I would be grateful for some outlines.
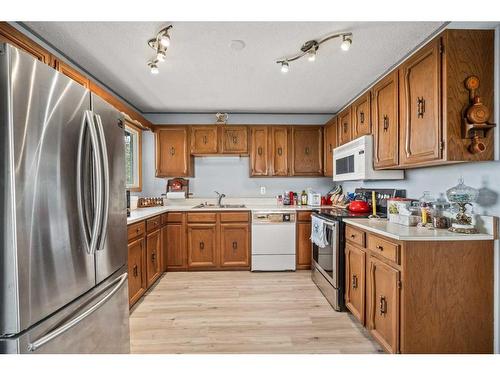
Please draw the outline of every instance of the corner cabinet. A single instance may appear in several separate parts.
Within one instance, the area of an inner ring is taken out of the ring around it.
[[[321,126],[293,126],[291,129],[291,151],[292,155],[291,168],[291,176],[323,176],[323,130]]]
[[[192,176],[194,168],[193,164],[193,160],[190,154],[190,135],[187,127],[165,126],[155,128],[155,145],[156,177],[185,177]]]
[[[384,78],[372,88],[372,99],[371,103],[372,107],[374,139],[374,168],[384,168],[397,167],[399,164],[399,122],[398,87],[398,73],[395,71]]]

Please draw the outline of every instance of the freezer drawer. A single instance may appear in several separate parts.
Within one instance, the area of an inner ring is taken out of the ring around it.
[[[127,275],[122,269],[98,286],[53,316],[37,325],[15,338],[0,340],[0,353],[48,354],[121,353],[130,353],[129,331],[128,289]]]

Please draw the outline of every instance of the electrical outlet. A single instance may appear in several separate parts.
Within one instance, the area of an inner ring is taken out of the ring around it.
[[[260,189],[260,193],[261,195],[265,195],[266,193],[266,188],[265,186],[261,186]]]

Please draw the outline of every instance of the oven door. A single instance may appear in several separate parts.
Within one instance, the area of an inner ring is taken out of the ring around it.
[[[338,289],[340,285],[339,274],[340,257],[339,250],[339,221],[326,220],[320,217],[324,222],[326,226],[326,236],[328,245],[324,247],[320,247],[313,243],[313,259],[314,267],[331,283],[334,288]]]

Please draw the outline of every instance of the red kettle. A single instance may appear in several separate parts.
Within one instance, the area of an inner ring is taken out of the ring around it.
[[[369,203],[363,200],[354,200],[353,202],[352,200],[348,207],[349,211],[355,212],[358,213],[363,213],[371,211],[370,210],[370,208]]]

